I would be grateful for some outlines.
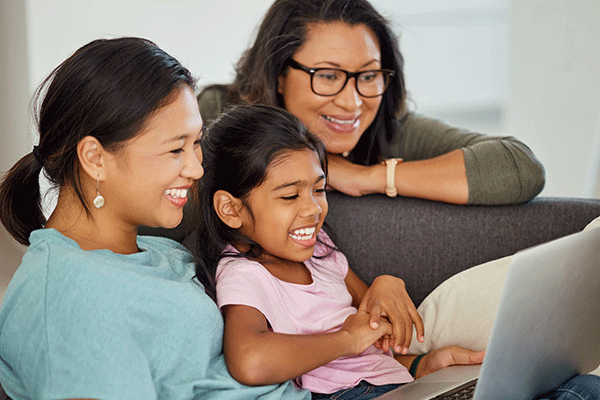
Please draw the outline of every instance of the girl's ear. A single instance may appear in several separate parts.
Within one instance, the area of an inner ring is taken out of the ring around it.
[[[83,170],[95,181],[97,179],[101,181],[106,178],[106,156],[104,148],[97,139],[91,136],[87,136],[80,140],[77,146],[77,150],[78,158]]]
[[[233,196],[229,192],[222,190],[218,190],[213,197],[213,206],[218,216],[225,224],[234,229],[239,229],[242,225],[243,219],[242,221],[241,211],[243,208],[243,204],[241,200]]]

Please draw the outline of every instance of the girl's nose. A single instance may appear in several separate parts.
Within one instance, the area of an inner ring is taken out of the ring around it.
[[[303,211],[301,215],[303,217],[308,217],[317,215],[322,214],[323,210],[318,200],[314,196],[310,196],[310,197],[307,201],[303,209]]]

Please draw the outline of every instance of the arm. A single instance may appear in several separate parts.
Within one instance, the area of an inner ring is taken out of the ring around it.
[[[395,179],[396,189],[399,195],[407,197],[413,197],[459,204],[467,204],[469,197],[469,192],[463,151],[459,149],[433,158],[422,160],[401,162],[396,166]],[[349,195],[358,196],[373,193],[385,193],[386,185],[386,166],[381,164],[366,166],[354,164],[337,155],[328,155],[328,185]]]
[[[417,379],[443,368],[453,365],[463,365],[480,364],[483,362],[484,352],[476,352],[457,346],[450,346],[434,350],[422,357],[417,366],[415,377]],[[396,360],[409,369],[412,363],[415,359],[417,355],[395,355]]]
[[[403,281],[395,276],[385,275],[377,277],[369,288],[349,267],[345,281],[346,285],[353,299],[353,306],[368,313],[370,317],[370,325],[372,329],[378,329],[382,316],[386,317],[392,324],[393,332],[391,344],[397,353],[407,353],[412,337],[413,323],[417,332],[417,339],[422,342],[424,338],[424,325],[422,320],[407,292]],[[382,346],[387,351],[388,346],[385,341]]]
[[[280,383],[292,379],[343,356],[358,354],[365,350],[383,335],[391,333],[391,325],[382,323],[377,330],[369,328],[369,315],[362,311],[348,317],[339,331],[327,333],[304,335],[294,335],[275,333],[269,330],[266,318],[256,308],[240,305],[223,306],[225,324],[224,341],[224,354],[229,371],[236,380],[247,385],[263,385]]]
[[[453,128],[439,121],[409,113],[399,121],[393,137],[389,144],[392,157],[401,157],[404,161],[396,166],[396,181],[397,191],[401,195],[455,203],[484,204],[516,204],[532,199],[540,192],[544,185],[544,169],[527,146],[512,137],[492,137]],[[384,193],[385,183],[385,167],[381,165],[352,167],[341,158],[332,160],[330,171],[331,186],[349,195],[360,195],[370,193]]]

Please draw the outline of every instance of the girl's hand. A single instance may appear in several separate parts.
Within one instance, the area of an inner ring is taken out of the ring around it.
[[[370,316],[365,310],[359,310],[356,314],[351,315],[347,317],[340,330],[347,332],[350,336],[350,340],[351,354],[347,355],[356,355],[361,353],[364,351],[385,335],[390,335],[392,331],[392,325],[384,319],[375,330],[370,326]]]
[[[356,197],[373,193],[384,193],[386,184],[386,167],[382,165],[365,166],[352,163],[339,155],[332,154],[328,154],[328,172],[327,183],[329,187],[348,195]]]
[[[483,361],[485,351],[477,352],[457,346],[449,346],[431,351],[420,360],[416,370],[416,374],[415,378],[419,378],[446,367],[453,365],[458,365],[481,364]]]
[[[416,309],[406,290],[404,282],[399,278],[388,275],[383,275],[376,278],[365,293],[360,303],[359,309],[368,312],[370,316],[370,324],[373,329],[377,329],[380,324],[387,319],[380,317],[386,317],[393,326],[393,332],[392,337],[384,338],[380,343],[385,352],[388,350],[387,346],[391,346],[394,351],[398,353],[406,354],[412,338],[413,323],[416,329],[418,341],[423,342],[424,338],[424,325],[422,319]]]

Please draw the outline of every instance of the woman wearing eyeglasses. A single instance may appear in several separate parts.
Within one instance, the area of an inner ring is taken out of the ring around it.
[[[261,103],[281,106],[296,115],[313,132],[323,140],[329,153],[329,187],[354,196],[372,193],[385,193],[389,196],[401,195],[462,204],[507,204],[523,202],[534,198],[544,186],[544,169],[529,148],[513,137],[492,137],[453,128],[442,123],[413,113],[407,110],[402,58],[397,40],[385,19],[365,0],[276,0],[263,19],[252,47],[247,50],[237,65],[237,75],[232,85],[216,85],[206,88],[198,97],[202,116],[207,121],[214,120],[227,105],[243,103]]]

